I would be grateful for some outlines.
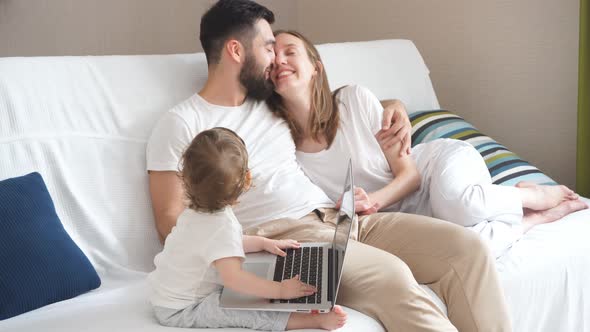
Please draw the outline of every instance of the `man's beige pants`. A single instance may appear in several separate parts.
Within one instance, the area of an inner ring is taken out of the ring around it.
[[[354,225],[352,237],[358,239],[349,241],[344,263],[340,288],[337,299],[338,303],[364,313],[381,322],[387,331],[411,332],[416,331],[512,331],[502,291],[500,287],[494,260],[477,234],[451,223],[428,217],[399,213],[378,213],[368,216],[360,216],[358,225]],[[298,220],[290,219],[275,220],[246,230],[245,234],[262,236],[275,239],[295,239],[301,242],[331,242],[334,235],[336,211],[332,209],[320,209]],[[448,319],[418,284],[427,284],[448,306]]]

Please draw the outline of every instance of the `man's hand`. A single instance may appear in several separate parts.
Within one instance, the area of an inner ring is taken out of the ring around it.
[[[314,294],[317,290],[317,288],[311,285],[301,282],[298,274],[293,278],[281,281],[280,290],[280,299],[290,299],[297,298]]]
[[[372,214],[378,212],[380,207],[379,203],[373,201],[369,194],[368,195],[364,189],[356,186],[354,190],[355,194],[354,198],[355,204],[355,212],[360,215],[367,215]],[[339,209],[343,198],[340,198],[337,203],[335,208]]]
[[[263,246],[263,249],[268,252],[280,256],[286,256],[286,253],[281,249],[287,249],[291,248],[296,249],[301,247],[300,243],[295,240],[290,239],[280,240],[265,239]]]
[[[400,141],[402,142],[402,147],[400,150],[400,154],[405,153],[410,154],[411,150],[411,123],[407,114],[407,111],[404,105],[401,101],[396,99],[397,100],[386,100],[381,102],[384,109],[383,113],[382,128],[376,135],[377,140],[383,143],[382,148],[387,149]]]

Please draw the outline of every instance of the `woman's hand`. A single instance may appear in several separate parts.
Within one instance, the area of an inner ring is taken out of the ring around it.
[[[375,135],[381,147],[385,151],[395,144],[401,141],[402,142],[402,146],[400,150],[400,155],[403,153],[410,154],[411,150],[411,124],[404,104],[399,100],[394,100],[390,101],[381,101],[384,108],[383,114],[382,129]]]
[[[279,299],[290,299],[297,298],[314,294],[317,290],[317,288],[311,285],[301,282],[298,274],[296,276],[290,279],[285,280],[281,281],[280,286],[280,292]]]
[[[281,249],[287,249],[291,248],[296,249],[300,248],[300,243],[295,240],[290,239],[280,240],[265,239],[263,246],[263,249],[268,252],[280,256],[286,256],[286,253]]]
[[[354,189],[355,197],[354,195],[355,207],[355,212],[359,215],[367,215],[372,214],[378,212],[379,208],[381,207],[380,204],[372,199],[370,194],[367,194],[365,190],[359,187],[355,187]],[[337,203],[335,208],[338,209],[341,207],[342,198],[340,198]]]

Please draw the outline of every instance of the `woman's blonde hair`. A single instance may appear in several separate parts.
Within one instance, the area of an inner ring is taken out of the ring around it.
[[[194,210],[204,212],[215,212],[225,207],[236,203],[239,196],[247,189],[248,155],[244,142],[236,133],[226,128],[218,127],[201,132],[197,135],[183,154],[181,161],[182,169],[180,173],[189,207]]]
[[[311,62],[317,71],[317,75],[312,78],[311,99],[311,110],[307,128],[299,128],[284,106],[281,96],[274,91],[271,97],[266,101],[271,110],[286,120],[289,125],[293,137],[296,143],[303,138],[304,129],[308,129],[313,140],[320,142],[322,135],[324,135],[329,147],[332,143],[338,129],[339,119],[338,106],[336,100],[336,95],[340,89],[337,89],[333,94],[330,89],[326,73],[319,53],[313,44],[305,37],[301,33],[290,30],[279,30],[274,32],[275,37],[281,34],[288,34],[300,39],[303,43],[308,57]]]

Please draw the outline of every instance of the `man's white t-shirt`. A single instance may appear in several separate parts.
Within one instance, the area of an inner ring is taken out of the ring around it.
[[[321,189],[312,183],[305,175],[297,162],[295,154],[295,145],[288,126],[284,120],[273,114],[265,103],[247,99],[242,105],[235,107],[228,107],[209,104],[200,95],[196,94],[163,115],[154,129],[147,145],[147,169],[154,171],[178,171],[180,167],[179,162],[183,152],[195,136],[202,131],[216,127],[223,127],[233,130],[244,140],[249,156],[249,168],[252,174],[253,186],[239,198],[239,204],[234,207],[234,211],[244,229],[269,221],[284,218],[299,219],[317,208],[330,207],[334,205]]]
[[[163,251],[156,255],[154,262],[156,269],[148,275],[148,280],[152,290],[150,301],[155,306],[178,310],[183,309],[195,303],[200,303],[202,299],[213,292],[221,290],[222,282],[218,273],[212,264],[216,260],[228,257],[245,257],[242,240],[242,229],[231,208],[227,207],[215,213],[203,213],[188,209],[184,210],[179,217],[177,223],[166,239]]]

